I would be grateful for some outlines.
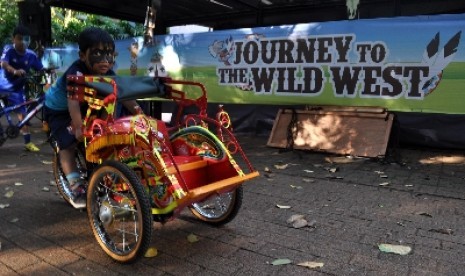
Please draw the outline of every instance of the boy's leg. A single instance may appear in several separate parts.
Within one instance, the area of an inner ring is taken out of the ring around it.
[[[31,136],[28,125],[24,125],[20,131],[23,136],[24,141],[25,149],[29,151],[34,152],[40,151],[40,150],[35,144],[31,142]],[[15,93],[11,93],[8,99],[8,100],[12,105],[21,104],[25,102],[25,97],[23,92],[17,92]],[[23,120],[24,116],[25,113],[26,115],[26,107],[24,106],[17,110],[17,116],[19,121]]]

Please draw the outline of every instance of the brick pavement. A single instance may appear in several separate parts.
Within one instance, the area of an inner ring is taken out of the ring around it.
[[[265,147],[266,137],[242,137],[241,141],[252,162],[261,173],[260,178],[245,183],[243,206],[238,216],[224,227],[217,228],[202,224],[186,211],[177,219],[162,225],[155,223],[152,244],[160,252],[155,258],[144,258],[134,264],[126,265],[117,264],[108,258],[99,247],[93,237],[84,212],[73,209],[60,198],[55,187],[49,184],[52,179],[51,165],[41,162],[51,160],[51,149],[47,144],[41,145],[41,153],[24,153],[20,139],[7,141],[0,149],[0,204],[9,204],[8,208],[0,209],[0,275],[462,275],[465,270],[465,234],[464,197],[465,158],[462,152],[400,148],[400,163],[388,163],[377,160],[356,159],[347,163],[330,163],[326,160],[334,155],[311,152],[281,152],[277,149]],[[404,256],[381,252],[377,246],[381,243],[411,246],[413,252]],[[294,228],[286,221],[294,214],[303,214],[312,227]],[[323,268],[311,269],[296,265],[306,261],[323,262]],[[275,259],[290,259],[293,263],[285,265],[270,265]],[[189,243],[186,237],[192,233],[200,237],[197,243]],[[15,191],[11,199],[3,196],[9,191]],[[275,165],[287,164],[286,169],[276,169]],[[288,209],[280,209],[277,205],[292,207]],[[39,133],[34,138],[43,138]],[[337,162],[350,160],[346,158]]]

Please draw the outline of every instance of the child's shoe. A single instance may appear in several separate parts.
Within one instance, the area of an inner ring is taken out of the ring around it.
[[[86,193],[84,185],[83,186],[82,181],[79,180],[74,183],[71,184],[70,187],[72,191],[72,195],[70,199],[70,203],[74,208],[78,209],[82,209],[86,207]]]
[[[25,150],[32,152],[36,152],[40,151],[40,150],[34,143],[30,142],[26,144],[25,145]]]

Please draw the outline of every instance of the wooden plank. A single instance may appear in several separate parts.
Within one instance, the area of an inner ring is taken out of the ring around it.
[[[386,112],[382,114],[367,114],[356,112],[318,112],[302,110],[296,110],[294,119],[296,124],[291,124],[293,117],[292,111],[280,109],[278,113],[273,126],[267,145],[271,147],[288,148],[288,130],[290,124],[294,126],[293,133],[292,145],[294,149],[313,150],[348,155],[371,157],[385,156],[393,120],[393,115]]]

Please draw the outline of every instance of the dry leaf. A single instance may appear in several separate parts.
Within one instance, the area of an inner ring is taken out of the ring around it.
[[[378,247],[380,251],[387,253],[392,253],[400,255],[406,255],[410,253],[411,251],[411,247],[407,246],[400,245],[386,244],[379,244]]]
[[[4,197],[9,198],[10,198],[14,195],[14,191],[12,190],[10,190],[4,194]]]
[[[294,229],[295,227],[296,229],[304,227],[308,225],[308,222],[304,219],[299,219],[295,221],[294,221],[292,225]]]
[[[275,206],[281,209],[288,209],[292,207],[290,206],[284,205],[280,205],[278,204]]]
[[[51,186],[55,186],[56,184],[56,182],[54,181],[50,181],[49,185]]]
[[[265,167],[264,170],[264,172],[270,172],[272,171],[268,168],[270,167]]]
[[[18,186],[22,186],[23,184],[19,182],[17,182],[13,185]]]
[[[290,264],[293,262],[289,259],[278,259],[274,260],[271,264],[274,265],[283,265]]]
[[[310,268],[320,268],[324,266],[324,263],[320,262],[307,261],[305,262],[299,263],[296,265],[305,267]]]
[[[43,187],[42,190],[42,191],[47,192],[51,190],[47,187]]]
[[[10,205],[8,204],[0,204],[0,209],[8,208]]]
[[[332,173],[334,173],[339,169],[335,168],[331,168],[328,170]]]
[[[301,186],[290,185],[291,188],[299,189],[303,189],[302,188]]]
[[[198,237],[194,234],[190,234],[187,236],[187,240],[191,243],[194,243],[199,241]]]
[[[151,258],[157,256],[158,252],[156,248],[155,247],[151,247],[149,248],[148,248],[144,256],[144,257]]]
[[[294,215],[292,215],[287,221],[287,223],[292,223],[297,220],[305,218],[304,217],[304,215],[296,214]]]
[[[277,169],[282,169],[280,170],[285,169],[288,167],[288,164],[285,164],[281,165],[275,165],[273,166]]]
[[[431,232],[435,232],[437,233],[450,235],[453,234],[453,230],[449,228],[445,229],[431,229],[427,231]]]

